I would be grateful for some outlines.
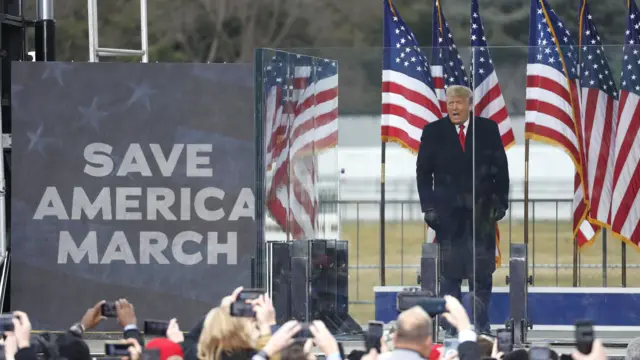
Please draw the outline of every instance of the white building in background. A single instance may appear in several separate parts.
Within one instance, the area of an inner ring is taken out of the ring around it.
[[[320,154],[318,160],[320,182],[318,192],[322,206],[320,222],[321,232],[318,237],[333,238],[339,234],[339,223],[346,221],[380,221],[379,203],[380,199],[381,149],[379,133],[379,117],[363,116],[359,117],[340,117],[339,147]],[[573,182],[575,169],[570,157],[558,148],[531,141],[529,155],[529,200],[552,200],[548,202],[535,201],[535,220],[570,220],[572,215]],[[385,208],[387,221],[412,220],[419,221],[422,217],[415,178],[416,155],[394,144],[387,144],[386,157],[386,198],[388,202]],[[516,222],[524,219],[524,191],[525,169],[524,122],[522,118],[514,118],[514,129],[517,144],[507,151],[510,175],[510,197],[513,201],[508,215]],[[271,220],[267,220],[270,238],[277,237],[278,228]],[[339,207],[329,204],[337,199],[348,203]],[[530,216],[533,216],[533,206],[530,202]],[[404,201],[405,205],[388,203]],[[356,206],[356,201],[362,202]]]

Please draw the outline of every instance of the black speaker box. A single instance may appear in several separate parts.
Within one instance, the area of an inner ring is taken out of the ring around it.
[[[271,293],[276,310],[278,323],[282,323],[292,318],[302,322],[310,322],[314,320],[322,320],[328,328],[334,335],[343,334],[362,334],[362,328],[348,313],[348,242],[344,240],[335,240],[313,239],[269,244],[271,284]]]
[[[268,244],[268,252],[270,259],[269,263],[270,265],[269,274],[271,274],[269,286],[274,307],[276,311],[277,321],[280,325],[291,318],[291,295],[290,291],[291,273],[290,249],[287,243],[276,242]]]
[[[309,262],[307,257],[292,256],[291,259],[291,268],[290,297],[291,318],[303,322],[308,322],[310,318],[310,308],[309,285]]]
[[[326,241],[320,240],[297,240],[291,242],[291,254],[292,286],[291,290],[292,296],[292,314],[297,320],[307,322],[318,319],[322,310],[326,305],[324,297],[324,293],[327,287],[327,267],[328,263],[326,253]]]
[[[338,240],[336,243],[336,312],[340,315],[348,315],[348,304],[349,294],[348,281],[349,283],[348,274],[348,242],[345,240]]]

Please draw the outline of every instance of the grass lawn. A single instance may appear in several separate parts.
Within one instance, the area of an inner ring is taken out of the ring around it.
[[[573,268],[556,268],[556,265],[573,265],[572,231],[570,222],[559,223],[538,221],[529,223],[529,248],[530,264],[550,264],[549,268],[530,270],[535,286],[572,286],[573,278]],[[415,286],[418,269],[409,265],[420,265],[421,245],[426,237],[426,229],[423,223],[416,222],[386,223],[386,265],[403,265],[402,269],[386,269],[386,286]],[[378,222],[342,223],[342,239],[349,240],[349,266],[379,265],[380,257],[380,227]],[[349,300],[373,300],[373,287],[380,285],[380,273],[377,269],[351,269],[349,273]],[[523,243],[524,227],[522,223],[513,223],[500,222],[502,263],[507,265],[509,256],[509,243]],[[592,246],[582,250],[579,254],[580,264],[601,265],[603,260],[602,236],[599,235]],[[581,268],[579,272],[579,286],[603,286],[603,268]],[[607,264],[622,264],[622,251],[621,242],[609,235],[607,239]],[[374,305],[350,305],[350,313],[359,323],[365,323],[374,318]],[[607,286],[618,287],[622,285],[622,272],[620,268],[607,269]],[[627,267],[627,287],[640,287],[640,268]],[[628,265],[640,265],[640,253],[627,245],[626,260]],[[494,286],[505,286],[505,276],[509,274],[507,267],[503,266],[494,273]]]

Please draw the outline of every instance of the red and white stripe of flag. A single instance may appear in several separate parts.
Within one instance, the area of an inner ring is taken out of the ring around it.
[[[498,125],[503,145],[506,149],[515,143],[515,139],[513,131],[512,124],[500,86],[498,78],[494,70],[483,82],[475,87],[474,94],[474,115],[490,119],[496,122]]]
[[[307,83],[312,70],[311,66],[301,66],[294,69],[293,87],[290,111],[269,106],[270,101],[266,101],[268,109],[274,108],[275,113],[266,112],[268,117],[278,118],[278,112],[283,115],[279,117],[281,126],[285,127],[286,131],[278,131],[286,135],[279,139],[283,150],[273,152],[274,169],[267,200],[267,207],[278,224],[294,239],[311,238],[315,236],[317,225],[317,165],[315,156],[323,150],[335,146],[338,138],[338,74],[328,77],[311,84]],[[321,66],[331,66],[329,63]],[[272,148],[279,149],[278,145]]]
[[[590,206],[589,217],[602,225],[609,223],[613,185],[613,177],[615,142],[615,132],[618,110],[618,101],[604,92],[596,88],[582,88],[582,120],[583,147],[585,156],[583,168],[589,193]]]
[[[431,73],[435,92],[439,101],[440,109],[443,116],[448,113],[446,102],[445,80],[444,77],[444,69],[442,65],[432,65],[431,68]]]
[[[527,137],[561,147],[572,159],[576,168],[574,200],[573,204],[574,234],[577,238],[580,245],[588,244],[595,236],[598,228],[588,223],[584,223],[587,213],[587,198],[584,192],[585,186],[582,182],[581,167],[582,159],[579,140],[580,134],[576,134],[576,123],[581,124],[580,117],[581,111],[578,80],[568,82],[565,74],[549,66],[538,64],[527,64],[527,75],[525,130]]]
[[[428,124],[442,117],[437,98],[433,90],[424,83],[407,75],[391,70],[383,70],[382,79],[382,103],[381,132],[383,141],[394,141],[399,143],[415,153],[418,151],[423,128]]]
[[[628,242],[636,246],[640,245],[640,189],[640,96],[627,91],[621,91],[619,111],[619,121],[617,125],[615,147],[615,158],[613,174],[613,185],[610,222],[612,230]]]

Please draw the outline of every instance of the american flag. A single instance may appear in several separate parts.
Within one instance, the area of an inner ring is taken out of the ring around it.
[[[450,85],[459,85],[470,86],[471,79],[468,78],[461,56],[459,54],[440,4],[440,0],[434,0],[433,15],[432,46],[432,63],[431,71],[434,82],[436,93],[440,102],[442,114],[447,114],[445,89]]]
[[[578,58],[577,49],[569,31],[561,20],[549,6],[546,0],[531,0],[529,51],[527,73],[525,137],[561,147],[573,160],[576,171],[574,185],[575,190],[573,203],[574,211],[574,236],[580,246],[590,242],[599,230],[586,220],[588,208],[584,190],[582,167],[582,153],[579,139],[580,109]]]
[[[498,78],[492,61],[479,10],[478,0],[473,0],[471,12],[471,30],[472,62],[471,68],[473,76],[472,80],[474,88],[474,115],[490,119],[494,121],[498,124],[504,148],[508,148],[515,144],[515,140],[512,125],[500,86]]]
[[[613,174],[613,156],[618,108],[618,92],[613,78],[613,74],[608,64],[603,47],[586,0],[583,0],[580,13],[579,59],[580,65],[580,82],[582,93],[581,133],[585,135],[582,138],[582,146],[584,150],[583,171],[586,176],[585,180],[590,202],[589,218],[592,223],[602,226],[608,224],[611,205]]]
[[[405,23],[393,5],[390,0],[383,0],[384,6],[384,38],[382,84],[382,105],[381,132],[382,142],[392,141],[398,143],[414,153],[418,151],[421,137],[424,126],[442,117],[434,89],[428,62],[421,50],[414,34]]]
[[[289,67],[286,56],[282,54],[278,54],[263,68],[265,86],[264,87],[265,101],[264,105],[265,123],[265,165],[268,171],[271,169],[275,161],[285,147],[285,139],[289,118],[289,114],[293,113],[289,99],[290,95],[289,86]]]
[[[271,215],[290,239],[295,240],[315,237],[318,226],[317,166],[316,157],[320,152],[337,145],[338,127],[338,70],[336,61],[291,54],[278,54],[265,68],[265,87],[266,99],[265,104],[266,168],[271,169],[272,175],[268,184],[267,207]]]
[[[638,205],[640,201],[640,131],[640,45],[640,13],[634,0],[630,0],[624,49],[620,93],[619,120],[617,127],[615,146],[614,182],[611,212],[611,227],[613,231],[621,236],[624,241],[637,247],[640,243],[640,209]]]

